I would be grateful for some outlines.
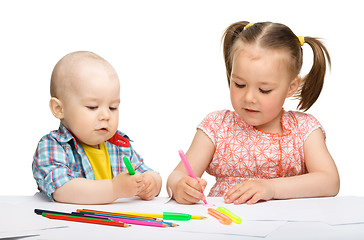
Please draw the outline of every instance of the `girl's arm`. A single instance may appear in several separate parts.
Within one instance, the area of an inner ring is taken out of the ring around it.
[[[304,143],[304,151],[305,163],[308,173],[302,175],[282,178],[268,179],[247,181],[243,183],[235,185],[228,191],[224,197],[227,204],[233,202],[236,204],[246,203],[253,204],[260,200],[281,199],[312,197],[334,196],[338,193],[340,185],[339,175],[335,164],[326,146],[324,136],[321,129],[317,129],[311,133]]]
[[[172,196],[177,202],[185,204],[190,204],[195,203],[203,199],[203,195],[201,192],[206,186],[206,181],[200,178],[210,163],[212,159],[213,155],[215,151],[215,146],[206,134],[202,130],[198,129],[190,147],[186,154],[186,156],[198,180],[189,177],[181,161],[179,163],[172,173],[169,176],[167,182],[167,193],[170,188],[172,192]]]
[[[281,199],[303,197],[315,197],[334,196],[338,194],[340,186],[339,174],[334,161],[329,152],[326,145],[323,133],[321,129],[317,129],[311,133],[304,143],[304,155],[306,168],[309,173],[306,174],[285,179],[283,178],[274,180],[275,188],[275,194],[274,198]]]

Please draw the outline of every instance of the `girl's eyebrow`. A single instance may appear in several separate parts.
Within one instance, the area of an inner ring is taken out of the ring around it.
[[[275,83],[271,82],[266,82],[262,81],[258,83],[261,85],[267,85],[271,86],[276,85]]]
[[[244,79],[234,74],[233,75],[232,73],[231,78],[233,78],[236,79],[234,78],[244,81]]]
[[[275,86],[276,84],[274,82],[260,81],[257,83],[260,85],[267,86],[265,85],[270,86]],[[245,79],[234,74],[233,75],[232,73],[231,78],[236,79],[243,81],[245,81]]]

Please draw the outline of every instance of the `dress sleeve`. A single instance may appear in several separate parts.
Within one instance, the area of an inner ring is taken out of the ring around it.
[[[298,113],[296,117],[297,117],[300,124],[299,125],[299,130],[302,134],[304,142],[312,132],[317,129],[321,129],[324,135],[324,136],[326,140],[326,135],[325,131],[323,127],[320,123],[313,115],[305,113]]]
[[[215,111],[217,112],[213,112],[207,115],[203,120],[197,127],[197,129],[199,129],[203,131],[211,140],[216,147],[216,141],[218,136],[218,132],[222,125],[222,124],[224,117],[226,111]]]
[[[58,141],[48,135],[41,139],[35,152],[32,167],[33,172],[33,176],[37,182],[38,188],[41,192],[43,192],[50,198],[54,201],[52,194],[55,190],[73,178],[70,173],[71,171],[68,165],[68,156],[64,149]]]

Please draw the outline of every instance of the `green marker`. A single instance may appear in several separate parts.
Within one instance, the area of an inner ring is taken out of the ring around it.
[[[124,164],[125,164],[128,171],[130,175],[134,175],[135,173],[135,172],[129,160],[125,155],[123,158]]]
[[[189,214],[179,213],[167,212],[163,212],[163,220],[170,220],[183,221],[187,221],[191,219],[191,215]]]

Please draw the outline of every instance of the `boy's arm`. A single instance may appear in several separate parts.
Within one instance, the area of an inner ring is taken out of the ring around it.
[[[159,195],[161,188],[162,184],[162,180],[160,174],[154,171],[153,169],[146,165],[142,157],[133,149],[132,150],[131,160],[135,165],[135,167],[136,171],[141,173],[143,177],[144,186],[140,193],[137,195],[144,200],[151,200],[158,195]]]
[[[143,184],[143,179],[140,173],[130,176],[127,172],[123,172],[118,175],[112,180],[91,180],[84,177],[83,171],[77,160],[73,156],[72,152],[66,151],[72,151],[69,147],[64,148],[57,140],[49,136],[45,136],[40,141],[36,150],[32,167],[33,169],[33,175],[37,183],[40,190],[48,195],[52,199],[58,201],[67,203],[88,204],[97,204],[110,203],[120,197],[130,197],[139,193]]]
[[[143,190],[137,195],[144,200],[151,200],[155,197],[159,195],[161,188],[162,184],[162,180],[160,175],[157,172],[149,170],[142,174],[143,178],[144,185]]]
[[[59,202],[77,204],[104,204],[113,202],[119,198],[125,198],[134,196],[138,194],[142,189],[143,183],[143,179],[141,174],[137,173],[134,175],[129,175],[127,171],[117,175],[114,179],[94,180],[87,179],[83,178],[74,178],[55,190],[53,194],[54,199]]]

